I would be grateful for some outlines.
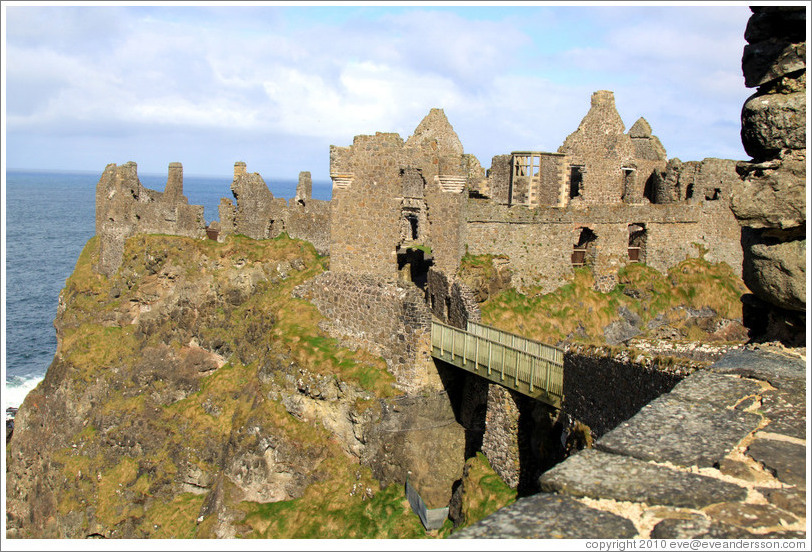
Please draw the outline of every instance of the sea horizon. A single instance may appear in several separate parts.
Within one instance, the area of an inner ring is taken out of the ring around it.
[[[53,325],[60,291],[71,274],[82,249],[95,232],[95,187],[103,171],[12,168],[6,168],[4,172],[5,211],[3,217],[6,269],[3,298],[6,308],[5,345],[2,370],[4,381],[3,408],[19,407],[27,394],[43,379],[56,351],[56,339]],[[192,205],[203,205],[207,224],[219,219],[218,206],[222,197],[233,198],[230,187],[234,175],[206,175],[184,174],[184,193]],[[275,197],[290,199],[295,197],[298,178],[267,178],[266,183]],[[157,191],[163,191],[168,175],[145,172],[138,175],[142,185]],[[313,199],[330,199],[332,195],[332,182],[313,181]],[[38,278],[30,277],[35,272]]]

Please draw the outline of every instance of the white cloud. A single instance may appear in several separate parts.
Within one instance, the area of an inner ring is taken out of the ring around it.
[[[321,18],[293,20],[280,10],[149,8],[9,8],[7,23],[8,137],[39,132],[51,138],[61,133],[83,134],[83,143],[92,143],[93,136],[112,132],[154,140],[168,132],[184,137],[185,152],[195,140],[213,161],[227,147],[210,142],[212,136],[238,136],[245,141],[312,139],[314,151],[326,151],[327,143],[348,144],[356,134],[394,131],[406,138],[431,107],[443,107],[467,149],[487,166],[492,155],[529,147],[555,150],[588,110],[591,91],[612,88],[627,126],[645,115],[671,152],[710,148],[709,154],[734,150],[739,136],[727,136],[748,93],[742,86],[739,64],[746,13],[730,9],[693,8],[682,10],[625,8],[559,12],[514,9],[505,17],[497,8],[488,13],[491,19],[468,17],[466,10],[403,9],[370,18],[360,9],[334,22]],[[270,156],[277,148],[272,142],[264,147]],[[572,25],[563,32],[552,25]]]

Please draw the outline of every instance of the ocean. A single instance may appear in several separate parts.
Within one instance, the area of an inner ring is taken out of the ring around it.
[[[56,338],[53,326],[60,291],[73,270],[81,250],[95,232],[95,187],[102,172],[6,171],[6,211],[2,214],[6,228],[6,270],[5,274],[6,326],[4,355],[5,381],[3,408],[18,407],[27,393],[41,381],[56,352]],[[184,175],[184,193],[191,204],[204,205],[206,222],[218,220],[218,205],[222,197],[232,198],[230,177],[207,177]],[[274,196],[289,199],[295,196],[297,181],[265,179]],[[147,188],[164,191],[167,175],[138,174],[141,182]],[[326,200],[331,198],[331,183],[313,181],[313,198]]]

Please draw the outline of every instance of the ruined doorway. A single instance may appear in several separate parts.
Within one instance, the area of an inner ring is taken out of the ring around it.
[[[644,198],[648,199],[651,204],[656,203],[655,194],[655,185],[658,178],[655,170],[649,177],[646,181],[644,186],[643,193]]]
[[[428,272],[433,263],[433,256],[427,248],[419,247],[412,247],[404,249],[399,249],[397,253],[398,270],[399,278],[413,283],[422,290],[426,289],[428,277]]]
[[[628,241],[628,260],[632,263],[645,263],[646,255],[646,248],[647,232],[644,224],[640,223],[628,224],[628,232],[629,236]]]
[[[589,266],[593,266],[596,256],[597,235],[589,227],[582,227],[578,236],[578,240],[573,246],[571,261],[573,267]]]
[[[408,230],[407,234],[410,235],[408,239],[413,240],[418,240],[419,236],[418,216],[415,214],[406,214],[405,218],[408,224]]]

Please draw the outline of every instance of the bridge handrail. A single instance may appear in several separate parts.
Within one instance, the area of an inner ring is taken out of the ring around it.
[[[450,354],[452,359],[456,357],[462,360],[463,367],[466,362],[474,362],[474,373],[478,373],[476,366],[484,366],[487,370],[487,377],[492,377],[492,372],[496,372],[500,382],[507,384],[506,376],[513,381],[513,388],[518,390],[520,382],[528,386],[531,394],[537,389],[559,399],[563,397],[563,355],[558,359],[550,359],[503,343],[499,341],[471,333],[456,327],[434,320],[432,324],[432,346],[440,351],[441,355]],[[487,363],[481,356],[487,349]],[[448,335],[450,331],[450,343],[446,343]],[[468,346],[472,339],[472,347]],[[459,341],[455,336],[460,336]]]
[[[502,344],[534,355],[559,365],[563,365],[563,357],[564,353],[563,349],[510,332],[475,322],[467,321],[467,331],[475,335],[498,342]],[[505,342],[510,338],[510,343]]]

